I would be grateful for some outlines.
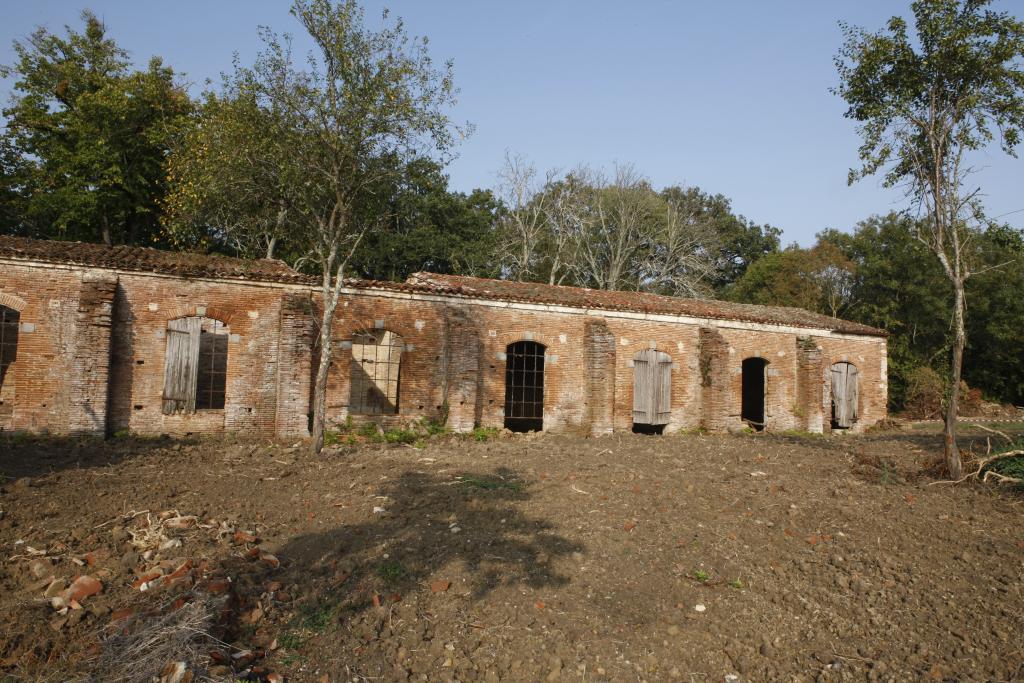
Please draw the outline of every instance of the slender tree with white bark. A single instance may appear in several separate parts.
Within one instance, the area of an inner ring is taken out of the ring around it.
[[[971,154],[995,143],[1012,156],[1024,127],[1024,24],[1006,13],[987,9],[992,0],[919,0],[911,4],[916,36],[910,37],[907,22],[898,16],[890,19],[886,30],[875,33],[844,25],[845,43],[835,59],[841,81],[836,91],[849,105],[846,116],[858,122],[863,143],[860,149],[861,167],[850,172],[850,182],[881,172],[886,186],[902,188],[924,220],[916,222],[916,237],[935,254],[951,286],[953,301],[950,372],[945,405],[945,463],[950,477],[959,478],[963,469],[956,438],[961,371],[966,338],[966,311],[965,282],[978,271],[972,262],[972,228],[984,221],[980,188],[968,184],[974,170]]]
[[[455,125],[447,112],[456,97],[450,62],[437,67],[428,54],[426,40],[409,37],[401,20],[392,21],[385,11],[382,28],[375,31],[364,26],[364,12],[355,0],[296,0],[292,11],[316,46],[301,64],[294,59],[288,39],[263,30],[265,48],[245,77],[264,107],[277,113],[265,137],[273,141],[279,158],[290,160],[289,178],[296,190],[294,227],[288,239],[301,249],[300,265],[320,272],[319,360],[313,391],[312,452],[319,453],[323,447],[327,380],[335,346],[333,324],[351,258],[366,232],[385,227],[388,217],[380,212],[379,189],[392,183],[404,164],[399,162],[433,152],[443,157],[468,130]]]

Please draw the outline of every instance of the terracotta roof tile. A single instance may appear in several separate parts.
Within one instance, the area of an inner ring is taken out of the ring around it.
[[[0,236],[0,257],[131,271],[159,273],[187,277],[207,277],[306,284],[311,281],[310,277],[293,270],[282,261],[265,259],[247,260],[230,257],[186,252],[172,252],[142,247],[121,246]]]
[[[403,283],[354,280],[347,281],[348,286],[359,289],[381,289],[516,302],[558,305],[586,309],[612,310],[772,324],[874,336],[888,336],[885,331],[857,323],[837,319],[796,308],[750,305],[715,300],[689,299],[636,292],[610,291],[419,272]],[[56,263],[139,272],[150,272],[185,277],[204,277],[314,285],[317,279],[294,270],[279,260],[246,260],[230,257],[183,252],[170,252],[150,248],[106,245],[0,236],[0,258]]]
[[[443,293],[482,298],[559,305],[588,309],[600,309],[686,316],[691,317],[784,325],[802,328],[823,329],[844,333],[877,336],[888,336],[884,330],[807,311],[801,308],[762,306],[707,299],[691,299],[636,292],[597,290],[584,288],[437,274],[421,272],[409,277],[407,284]]]

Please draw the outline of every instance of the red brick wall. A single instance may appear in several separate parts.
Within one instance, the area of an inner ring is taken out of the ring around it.
[[[144,275],[122,274],[114,310],[113,359],[111,370],[111,431],[128,430],[133,432],[175,434],[225,432],[276,434],[278,421],[278,364],[281,341],[281,299],[287,291],[280,287],[229,283],[221,281],[186,280]],[[161,401],[164,377],[167,322],[172,319],[194,315],[217,319],[228,326],[229,332],[225,406],[223,410],[201,410],[193,414],[163,415]],[[290,336],[285,338],[285,347],[293,352],[302,341],[289,329]],[[290,370],[292,381],[309,382],[301,367]],[[288,431],[295,433],[301,420],[292,420]]]
[[[461,430],[477,425],[502,426],[505,389],[505,352],[508,344],[530,339],[546,346],[544,429],[592,432],[599,414],[618,430],[632,429],[633,359],[637,352],[652,347],[669,354],[673,359],[671,420],[665,431],[703,427],[716,430],[745,428],[740,418],[742,359],[755,356],[767,359],[766,419],[769,431],[801,430],[818,431],[828,428],[827,367],[844,353],[861,371],[861,417],[856,429],[862,429],[885,416],[885,377],[882,365],[884,338],[758,330],[752,324],[704,328],[708,339],[717,339],[717,350],[710,357],[710,386],[703,386],[700,325],[604,315],[605,333],[615,341],[611,406],[592,406],[602,393],[595,388],[593,366],[597,357],[587,346],[595,317],[578,312],[562,312],[536,307],[465,303],[451,304],[401,295],[364,293],[348,296],[338,310],[335,327],[336,352],[328,389],[328,423],[342,423],[348,415],[350,359],[342,345],[357,331],[381,325],[400,334],[411,349],[403,355],[398,415],[385,418],[383,423],[396,426],[421,417],[438,417],[447,397],[450,425]]]
[[[328,377],[327,424],[343,422],[348,417],[351,353],[345,346],[359,330],[385,327],[404,338],[398,414],[381,420],[390,425],[446,414],[453,429],[503,425],[506,346],[529,339],[546,346],[544,429],[596,433],[632,428],[634,355],[652,347],[672,357],[671,413],[667,431],[705,427],[713,430],[740,429],[741,361],[756,356],[768,360],[767,429],[827,431],[830,401],[828,366],[843,359],[858,365],[861,381],[858,431],[886,416],[885,339],[781,329],[738,323],[683,322],[672,318],[605,312],[598,316],[573,309],[457,299],[372,290],[346,293],[337,310],[334,331],[334,360]],[[1,406],[0,429],[102,434],[125,430],[146,434],[172,434],[234,432],[292,437],[307,434],[316,317],[315,294],[303,287],[5,263],[0,271],[0,301],[22,312],[18,357],[0,392]],[[225,408],[188,415],[164,415],[161,410],[167,322],[188,314],[220,319],[230,327]]]

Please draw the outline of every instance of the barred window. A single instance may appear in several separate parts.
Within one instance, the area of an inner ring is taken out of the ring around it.
[[[349,412],[355,414],[374,415],[398,414],[401,358],[405,343],[400,335],[384,329],[358,332],[353,338],[352,347],[351,382]]]
[[[197,410],[223,409],[225,405],[226,381],[229,329],[225,324],[218,320],[196,316],[176,319],[168,322],[163,407],[164,414],[182,413],[193,413]]]
[[[17,355],[20,315],[18,311],[8,307],[0,306],[0,413],[9,412],[13,407],[11,399],[12,384],[8,379],[8,375]],[[6,384],[7,391],[3,391]]]

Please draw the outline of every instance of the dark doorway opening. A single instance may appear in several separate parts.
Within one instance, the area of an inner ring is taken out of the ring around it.
[[[757,432],[765,429],[765,405],[766,371],[767,361],[761,358],[746,358],[742,364],[742,380],[741,419]]]
[[[506,381],[504,426],[509,430],[518,432],[539,431],[543,430],[544,374],[544,363],[545,345],[532,341],[521,341],[508,345],[506,352]]]
[[[638,434],[655,435],[659,435],[663,434],[665,426],[664,424],[657,424],[659,425],[640,423],[634,423],[632,427],[632,432]]]

